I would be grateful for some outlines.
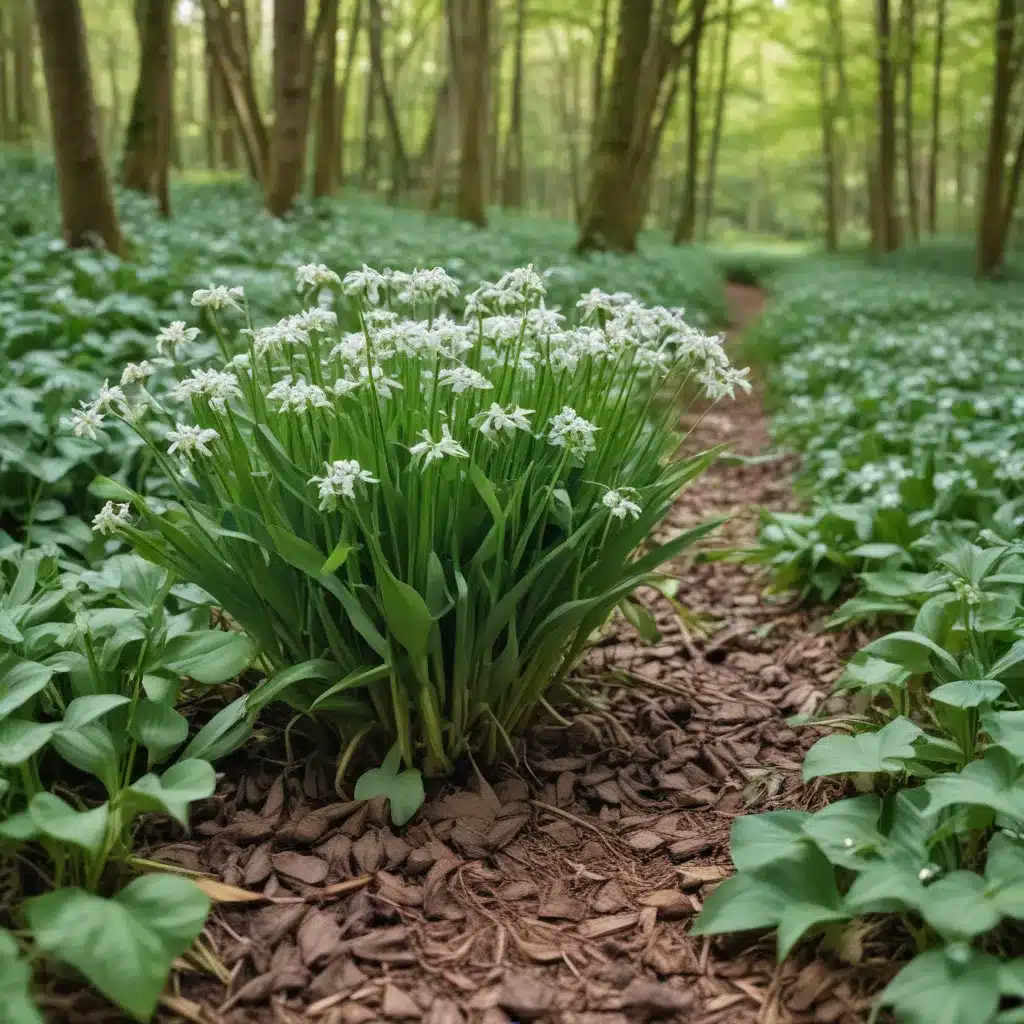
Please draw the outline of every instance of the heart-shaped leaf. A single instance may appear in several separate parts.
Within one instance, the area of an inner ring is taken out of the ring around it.
[[[78,811],[53,793],[42,792],[34,795],[28,806],[28,814],[40,833],[64,843],[72,844],[95,854],[100,850],[106,837],[109,815],[109,804],[105,803],[87,811]]]
[[[30,988],[32,976],[32,964],[22,956],[18,943],[8,931],[0,929],[0,1005],[3,1009],[3,1020],[9,1024],[44,1024],[44,1019],[32,1000]]]
[[[200,683],[208,685],[218,684],[236,678],[249,664],[255,655],[255,649],[248,637],[240,633],[209,630],[201,630],[175,636],[168,641],[163,652],[162,663],[165,668],[180,675],[189,677]]]
[[[932,640],[922,634],[909,631],[899,631],[880,638],[863,648],[863,653],[900,665],[914,674],[923,674],[931,671],[933,661],[943,666],[948,672],[959,674],[959,667],[955,659],[945,650]]]
[[[153,1015],[173,960],[187,949],[203,927],[210,905],[209,899],[187,879],[171,875],[148,875],[137,879],[110,900],[76,888],[63,888],[29,899],[25,905],[26,916],[38,949],[78,970],[90,983],[138,1021],[147,1021]]]
[[[109,796],[114,797],[120,787],[119,759],[112,735],[102,722],[93,721],[77,729],[62,729],[53,736],[51,743],[59,755],[75,767],[99,778],[106,788]]]
[[[1000,961],[994,956],[961,945],[949,948],[933,950],[917,956],[890,982],[880,998],[881,1005],[891,1006],[899,1020],[909,1024],[987,1024],[994,1016],[1000,1000]]]
[[[182,824],[187,825],[188,807],[192,802],[212,796],[215,786],[215,771],[208,762],[196,759],[179,761],[160,776],[150,773],[137,780],[122,793],[123,805],[128,816],[143,811],[166,812]]]
[[[150,767],[163,761],[188,738],[188,720],[173,708],[165,704],[155,702],[147,698],[142,698],[136,703],[128,732],[148,751],[148,763]]]
[[[994,679],[970,679],[955,681],[940,685],[930,692],[931,698],[937,702],[964,709],[976,707],[994,702],[1005,690],[1004,684]]]
[[[816,742],[806,755],[803,766],[803,777],[805,781],[821,776],[867,772],[897,772],[902,770],[904,761],[912,759],[914,755],[913,742],[924,733],[918,726],[905,717],[896,717],[880,730],[848,736],[838,735],[825,737]]]
[[[425,794],[420,770],[412,768],[399,772],[400,761],[397,744],[389,753],[383,765],[379,768],[368,770],[357,780],[354,793],[357,800],[369,800],[379,796],[385,796],[390,804],[392,822],[397,826],[403,825],[411,819],[424,802]]]
[[[926,782],[925,788],[930,798],[927,810],[933,814],[950,806],[963,805],[986,807],[999,814],[1004,814],[1016,819],[1024,819],[1024,770],[1018,760],[1003,747],[993,746],[986,751],[984,758],[971,762],[958,774],[941,775]]]
[[[731,829],[730,850],[734,865],[738,871],[751,871],[779,859],[785,859],[799,854],[800,848],[806,844],[804,828],[811,816],[804,812],[789,810],[778,810],[755,815],[747,815],[736,818]]]

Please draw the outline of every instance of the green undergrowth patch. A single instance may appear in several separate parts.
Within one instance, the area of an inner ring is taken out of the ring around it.
[[[776,298],[746,342],[745,355],[762,366],[774,415],[773,434],[778,444],[799,451],[804,462],[797,486],[806,499],[806,511],[799,514],[765,514],[756,557],[774,567],[780,585],[829,601],[853,576],[896,568],[925,569],[958,538],[971,538],[998,523],[1010,530],[1017,522],[1017,500],[1024,492],[1024,358],[1019,345],[1024,332],[1024,292],[1005,285],[983,285],[946,276],[856,267],[845,261],[801,265],[776,280]]]

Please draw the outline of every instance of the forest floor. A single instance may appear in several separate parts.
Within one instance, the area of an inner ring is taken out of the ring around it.
[[[691,555],[674,563],[679,610],[656,590],[642,595],[662,629],[661,642],[646,646],[618,619],[579,668],[592,702],[563,723],[540,726],[527,738],[523,759],[486,784],[473,778],[433,793],[415,823],[400,834],[388,828],[384,806],[341,801],[314,767],[251,759],[241,775],[228,770],[218,797],[201,808],[192,837],[152,850],[149,855],[253,891],[254,903],[219,903],[206,929],[207,970],[182,962],[161,1011],[163,1019],[228,1022],[318,1020],[328,1024],[386,1021],[498,1024],[539,1020],[569,1024],[623,1024],[655,1018],[697,1024],[853,1024],[865,1020],[870,996],[893,970],[866,935],[846,936],[848,963],[807,943],[782,967],[775,964],[773,939],[693,939],[687,931],[709,890],[729,872],[728,833],[736,815],[781,807],[815,808],[836,794],[828,783],[802,784],[799,763],[817,731],[790,729],[784,719],[818,706],[863,636],[819,631],[822,614],[766,596],[767,579],[753,567],[722,561],[699,561]],[[722,460],[683,494],[663,530],[668,533],[712,515],[731,515],[710,543],[740,547],[754,539],[757,505],[777,509],[793,506],[790,460]],[[769,448],[765,417],[757,392],[708,413],[690,441],[696,448],[724,442],[735,455],[756,456]],[[757,317],[763,294],[733,286],[728,296],[735,331]]]

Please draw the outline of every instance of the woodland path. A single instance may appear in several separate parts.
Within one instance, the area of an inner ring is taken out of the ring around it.
[[[383,806],[338,802],[330,783],[308,764],[283,766],[270,749],[228,773],[219,795],[200,810],[192,837],[154,848],[151,855],[271,897],[275,902],[219,905],[205,931],[212,967],[178,971],[162,1018],[199,1022],[422,1021],[428,1024],[503,1024],[536,1020],[564,1024],[620,1024],[658,1019],[696,1024],[860,1024],[884,970],[866,938],[856,968],[809,950],[776,967],[773,941],[691,939],[687,929],[711,886],[728,872],[728,836],[733,817],[748,811],[820,805],[829,794],[826,784],[802,785],[799,764],[814,731],[794,732],[783,719],[817,706],[861,637],[816,631],[820,615],[766,598],[766,579],[750,566],[698,561],[691,555],[675,564],[682,618],[660,593],[644,594],[663,634],[658,645],[643,646],[624,622],[616,624],[579,669],[594,703],[564,722],[534,729],[521,762],[482,787],[475,780],[431,794],[417,822],[401,834],[388,829]],[[710,541],[719,546],[744,545],[755,535],[757,505],[777,509],[791,506],[790,463],[778,460],[745,463],[723,459],[683,494],[663,530],[670,531],[712,515],[733,515]],[[768,448],[766,418],[757,392],[709,412],[692,440],[701,448],[723,442],[737,455],[754,456]],[[734,331],[756,318],[764,302],[760,291],[734,286],[728,293]]]

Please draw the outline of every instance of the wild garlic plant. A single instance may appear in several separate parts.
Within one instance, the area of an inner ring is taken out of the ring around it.
[[[162,503],[107,482],[99,489],[115,501],[97,516],[96,527],[123,537],[145,556],[205,589],[257,641],[270,676],[250,698],[259,707],[272,698],[335,721],[351,753],[363,740],[383,740],[407,765],[445,772],[467,751],[489,761],[512,749],[512,739],[621,599],[714,525],[704,524],[636,555],[684,485],[709,465],[713,452],[676,461],[678,402],[666,412],[651,399],[668,380],[678,394],[693,394],[695,380],[714,400],[749,386],[744,372],[731,367],[719,340],[687,325],[681,310],[643,307],[626,294],[587,293],[571,317],[545,305],[545,282],[531,267],[514,270],[464,296],[465,318],[459,323],[444,311],[460,299],[457,282],[440,268],[404,273],[361,268],[342,279],[323,265],[307,265],[296,272],[306,309],[271,326],[252,326],[241,290],[216,287],[194,293],[193,304],[204,308],[223,355],[219,366],[192,365],[193,328],[174,323],[159,336],[160,358],[176,359],[183,375],[167,396],[150,395],[138,368],[76,415],[76,431],[98,430],[103,416],[123,420],[149,445],[176,498]],[[336,311],[348,298],[362,329],[340,332]]]

